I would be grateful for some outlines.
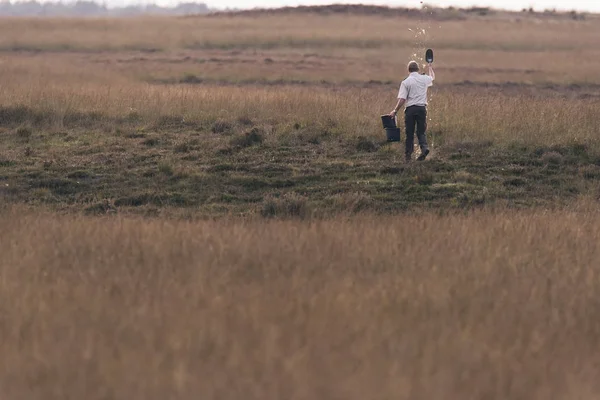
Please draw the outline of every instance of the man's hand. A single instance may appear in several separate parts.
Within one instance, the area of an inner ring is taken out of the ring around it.
[[[397,114],[396,110],[392,110],[394,111],[390,112],[390,114],[388,114],[391,118],[395,118]]]

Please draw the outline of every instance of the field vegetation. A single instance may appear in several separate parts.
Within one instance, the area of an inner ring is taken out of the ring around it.
[[[141,214],[264,215],[298,201],[304,204],[305,216],[367,211],[388,213],[410,209],[496,205],[521,206],[562,204],[581,196],[597,196],[599,168],[597,109],[600,102],[600,77],[595,66],[600,57],[597,17],[574,19],[564,15],[502,14],[444,17],[426,11],[410,18],[383,12],[377,15],[290,12],[173,18],[95,19],[10,19],[1,24],[0,47],[4,49],[1,67],[0,193],[8,202],[90,213],[113,211]],[[435,47],[439,79],[431,94],[430,137],[434,152],[430,163],[408,167],[402,165],[401,145],[387,143],[378,117],[392,108],[407,59],[420,58],[425,47]]]
[[[598,272],[600,221],[596,206],[581,203],[574,210],[561,212],[476,212],[469,215],[342,219],[309,223],[296,221],[217,221],[195,222],[25,215],[17,209],[2,215],[0,237],[0,288],[1,336],[0,392],[6,399],[165,399],[283,399],[431,399],[593,399],[599,392],[597,377],[600,304],[597,297],[600,281]]]
[[[240,399],[573,399],[598,397],[598,291],[600,164],[600,49],[598,16],[590,15],[453,9],[412,11],[335,7],[175,18],[90,19],[3,19],[0,24],[0,350],[0,397],[8,399]],[[391,110],[408,60],[421,57],[428,46],[435,49],[438,80],[430,93],[429,139],[433,152],[426,162],[405,164],[401,143],[386,143],[379,116]]]

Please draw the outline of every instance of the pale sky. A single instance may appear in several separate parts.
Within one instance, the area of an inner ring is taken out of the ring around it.
[[[546,9],[554,9],[568,11],[572,10],[594,12],[600,12],[600,0],[577,0],[573,1],[557,0],[442,0],[424,0],[425,3],[444,7],[449,6],[465,7],[478,6],[517,10],[532,7],[538,11],[542,11]],[[225,8],[268,8],[286,6],[311,5],[323,5],[339,3],[347,3],[380,5],[395,6],[404,6],[414,8],[419,8],[421,4],[421,0],[364,0],[361,1],[345,0],[203,0],[209,7],[222,9]],[[176,2],[175,0],[157,0],[155,3],[164,5]]]

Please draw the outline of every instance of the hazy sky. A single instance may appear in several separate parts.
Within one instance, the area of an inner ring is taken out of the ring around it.
[[[479,6],[487,6],[491,7],[518,10],[531,7],[540,11],[547,9],[589,11],[600,12],[600,0],[577,0],[573,1],[557,0],[443,0],[424,0],[426,3],[441,6],[449,6],[451,5],[460,7]],[[271,7],[307,5],[320,5],[338,3],[356,3],[397,6],[420,7],[420,0],[365,0],[359,1],[345,0],[202,0],[213,8],[240,8]],[[177,2],[176,0],[156,0],[156,4],[166,4]]]

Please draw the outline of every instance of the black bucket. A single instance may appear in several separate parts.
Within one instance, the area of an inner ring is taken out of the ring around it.
[[[393,142],[400,141],[400,128],[386,128],[387,141],[389,142]]]
[[[387,141],[390,142],[400,141],[400,129],[396,125],[396,119],[388,115],[382,115],[381,118],[383,126],[386,131]]]
[[[383,126],[385,129],[390,128],[395,128],[397,127],[395,118],[393,118],[389,115],[382,115],[381,118]]]

